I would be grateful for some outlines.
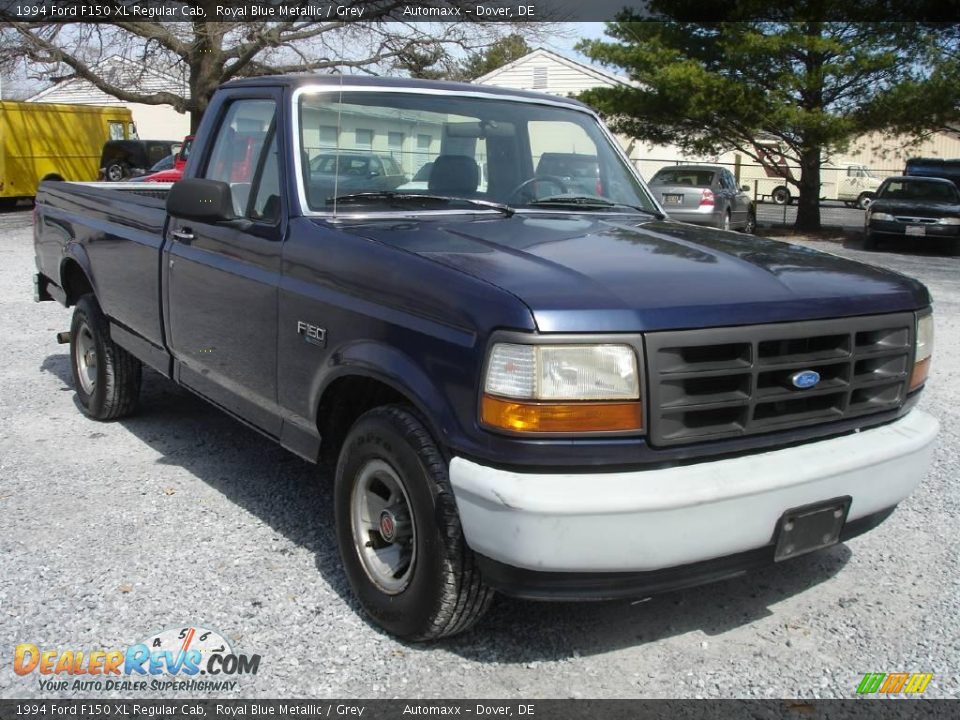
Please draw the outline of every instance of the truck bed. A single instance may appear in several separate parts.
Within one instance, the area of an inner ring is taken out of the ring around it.
[[[58,287],[70,293],[70,262],[77,262],[90,279],[103,310],[120,326],[136,329],[138,335],[157,348],[163,347],[163,335],[160,296],[160,259],[166,219],[165,198],[170,188],[170,184],[43,182],[37,194],[37,226],[35,230],[38,267],[41,274]]]

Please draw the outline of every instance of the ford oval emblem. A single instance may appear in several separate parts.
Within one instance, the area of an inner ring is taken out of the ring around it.
[[[821,378],[818,372],[811,370],[803,370],[794,374],[790,377],[793,386],[799,389],[808,389],[814,387],[819,383]]]

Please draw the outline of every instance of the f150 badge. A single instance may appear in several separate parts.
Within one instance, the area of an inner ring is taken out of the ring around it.
[[[297,321],[297,333],[302,336],[306,342],[316,345],[320,347],[325,347],[326,341],[326,330],[318,326],[302,321]]]

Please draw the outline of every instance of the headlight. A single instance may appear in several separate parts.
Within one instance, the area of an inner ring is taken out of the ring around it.
[[[928,376],[931,362],[934,342],[934,326],[932,314],[928,313],[919,317],[917,323],[917,327],[914,365],[910,381],[910,392],[923,385]]]
[[[530,345],[499,343],[492,348],[487,366],[480,418],[485,425],[514,432],[547,432],[551,433],[616,432],[638,431],[642,428],[639,376],[636,353],[629,345],[599,344]]]
[[[960,225],[960,218],[954,217],[946,217],[938,219],[937,224],[942,225],[949,225],[951,226]]]
[[[895,217],[891,214],[883,212],[873,212],[869,214],[869,220],[888,221],[895,221]]]

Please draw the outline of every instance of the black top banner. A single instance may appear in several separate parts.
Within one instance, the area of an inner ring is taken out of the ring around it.
[[[506,22],[612,21],[627,11],[636,19],[656,21],[669,6],[673,19],[694,22],[746,21],[825,21],[960,22],[960,0],[850,0],[842,3],[819,0],[780,0],[776,2],[753,0],[726,0],[714,3],[702,2],[677,4],[664,0],[427,0],[420,2],[393,0],[199,0],[191,2],[164,0],[0,0],[0,19],[7,22],[107,22],[130,21],[214,22],[311,20],[359,22],[383,21],[424,22],[461,22],[465,21]]]

